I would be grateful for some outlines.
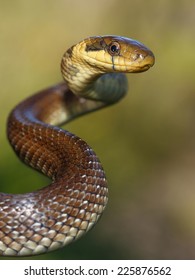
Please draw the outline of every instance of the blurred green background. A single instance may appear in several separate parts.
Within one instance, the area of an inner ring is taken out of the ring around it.
[[[0,80],[1,84],[0,103],[0,120],[1,124],[0,145],[0,189],[5,192],[24,192],[34,190],[48,183],[47,179],[21,164],[14,154],[6,139],[6,121],[8,113],[20,101],[31,94],[61,80],[60,65],[61,56],[68,47],[86,37],[94,35],[114,34],[134,38],[146,44],[156,55],[156,65],[146,73],[128,76],[130,87],[129,93],[124,100],[114,106],[81,118],[67,125],[67,129],[77,134],[92,146],[102,161],[109,183],[109,203],[103,217],[93,230],[80,240],[58,251],[33,258],[31,259],[195,259],[195,132],[194,128],[195,114],[195,77],[194,73],[195,61],[195,0],[189,0],[139,0],[135,1],[125,0],[66,1],[38,0],[18,0],[12,1],[0,0]]]

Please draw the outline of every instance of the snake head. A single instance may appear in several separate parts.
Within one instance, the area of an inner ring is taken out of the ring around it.
[[[110,36],[100,36],[90,37],[73,46],[66,51],[62,59],[61,66],[62,74],[70,90],[81,97],[102,101],[108,103],[112,103],[117,101],[126,94],[128,86],[127,85],[127,79],[123,73],[134,73],[146,71],[154,64],[155,59],[152,51],[138,41],[124,37],[114,36],[108,35]]]
[[[83,41],[83,44],[81,44],[81,52],[83,53],[85,61],[92,66],[97,67],[97,65],[102,72],[121,72],[125,73],[142,72],[147,70],[154,65],[155,60],[154,55],[151,50],[141,43],[135,40],[124,37],[114,36],[98,36],[94,37],[91,37]]]

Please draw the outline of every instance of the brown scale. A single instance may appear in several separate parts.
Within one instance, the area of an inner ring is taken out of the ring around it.
[[[28,194],[20,195],[5,195],[7,201],[4,199],[0,205],[0,240],[3,244],[0,248],[0,253],[10,255],[20,255],[21,249],[23,255],[45,252],[50,250],[52,242],[60,243],[54,248],[60,247],[65,241],[73,225],[72,233],[73,239],[75,239],[80,226],[83,233],[87,230],[88,224],[91,220],[91,215],[94,211],[93,206],[96,201],[95,196],[100,195],[107,196],[107,187],[105,178],[98,183],[98,188],[92,187],[93,181],[97,178],[95,174],[104,175],[96,156],[84,141],[73,135],[61,129],[54,128],[50,125],[43,123],[42,118],[42,105],[46,98],[46,104],[51,102],[49,99],[53,100],[53,95],[57,96],[61,103],[62,93],[66,95],[65,84],[59,84],[59,86],[39,93],[20,104],[10,115],[8,123],[8,136],[17,154],[28,164],[41,171],[51,178],[59,178],[55,182],[39,191]],[[26,248],[25,244],[28,239],[45,247],[37,251],[34,243],[28,243]],[[50,135],[52,135],[52,139],[56,138],[55,146],[50,139]],[[96,167],[97,171],[91,171],[91,165]],[[18,234],[12,234],[12,226]],[[103,201],[103,207],[105,206],[107,199]],[[67,218],[63,218],[63,214],[67,214]],[[82,224],[82,221],[87,221],[87,224]],[[1,201],[4,195],[0,194]],[[66,103],[62,107],[68,107]],[[69,99],[63,98],[64,102]],[[57,110],[61,107],[56,105]],[[33,113],[33,108],[37,109]],[[72,94],[68,91],[69,96]],[[101,214],[96,211],[97,215]],[[33,104],[32,108],[29,104]]]

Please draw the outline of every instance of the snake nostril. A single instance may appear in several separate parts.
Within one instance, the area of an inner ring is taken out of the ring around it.
[[[143,60],[146,56],[147,55],[139,54],[139,58]]]
[[[133,53],[131,56],[132,60],[135,61],[139,59],[142,60],[145,58],[145,55],[141,53]]]
[[[139,54],[137,53],[133,53],[131,56],[132,60],[134,61],[138,59],[139,58]]]

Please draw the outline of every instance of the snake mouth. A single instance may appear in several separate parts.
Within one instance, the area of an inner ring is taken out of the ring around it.
[[[151,57],[148,62],[146,61],[145,61],[137,62],[139,61],[127,63],[123,65],[115,63],[112,64],[112,67],[114,72],[131,73],[138,73],[147,71],[150,68],[154,65],[154,59]]]
[[[147,64],[142,67],[139,69],[138,68],[138,72],[142,72],[146,71],[154,65],[154,63],[152,64]]]

